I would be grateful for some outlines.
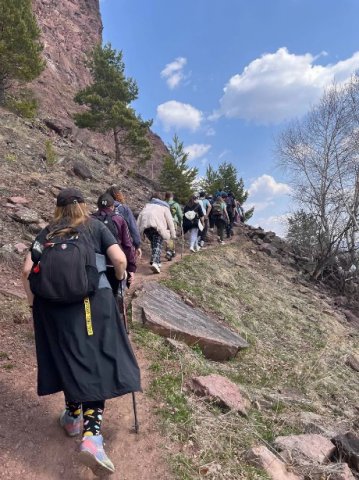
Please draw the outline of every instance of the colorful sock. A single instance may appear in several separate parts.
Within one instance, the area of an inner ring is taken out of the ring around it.
[[[84,430],[83,435],[84,437],[89,436],[96,436],[101,435],[101,430],[102,418],[104,410],[104,402],[87,402],[83,404],[84,426]]]
[[[66,409],[68,412],[69,416],[75,419],[79,417],[81,414],[81,403],[71,402],[70,402],[66,400],[65,402],[66,404]]]

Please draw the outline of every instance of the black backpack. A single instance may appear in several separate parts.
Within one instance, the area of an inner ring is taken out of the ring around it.
[[[80,227],[73,230],[71,236],[65,238],[57,235],[54,231],[49,238],[49,234],[43,245],[42,251],[36,262],[32,268],[29,278],[30,288],[34,295],[52,302],[64,304],[70,304],[82,301],[86,298],[94,294],[97,289],[99,282],[99,274],[96,265],[96,253],[91,239],[89,230],[84,227]]]
[[[106,225],[106,226],[111,232],[117,241],[118,235],[118,230],[115,223],[114,222],[112,217],[117,214],[113,213],[109,214],[109,213],[102,214],[101,212],[97,212],[93,214],[92,213],[92,217],[98,220],[99,220]]]

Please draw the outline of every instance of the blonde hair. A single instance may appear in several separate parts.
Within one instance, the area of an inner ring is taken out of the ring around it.
[[[56,235],[63,236],[71,233],[77,227],[84,224],[88,222],[89,218],[90,218],[87,205],[84,203],[73,203],[62,207],[56,206],[53,218],[49,226],[50,230],[49,236],[56,231]]]

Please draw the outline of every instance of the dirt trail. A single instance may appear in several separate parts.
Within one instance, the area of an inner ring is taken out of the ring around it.
[[[0,478],[8,480],[90,480],[96,478],[89,470],[79,465],[77,458],[77,449],[81,439],[68,439],[58,424],[58,417],[63,405],[63,396],[60,394],[39,398],[36,393],[36,362],[31,323],[18,325],[9,320],[0,322],[0,352],[2,359],[0,371],[0,403],[2,407],[0,417]],[[111,400],[106,403],[103,428],[107,451],[116,466],[116,473],[110,477],[115,480],[169,480],[173,478],[165,459],[167,449],[166,440],[160,435],[153,409],[153,402],[144,394],[136,394],[140,427],[140,435],[131,432],[134,421],[131,395]],[[10,281],[5,277],[7,272],[3,269],[0,284],[0,293],[7,294],[5,298],[24,297],[18,292],[21,287],[19,280]],[[145,256],[140,263],[134,288],[138,288],[145,280],[159,280],[164,275],[154,275],[150,270],[147,259]],[[149,363],[142,351],[134,346],[142,376],[142,384],[145,394],[150,382]],[[163,271],[167,271],[170,265],[164,265]]]
[[[2,407],[0,415],[0,479],[12,480],[90,480],[96,478],[89,470],[78,464],[77,451],[80,439],[68,439],[58,424],[58,417],[63,405],[63,396],[60,394],[39,398],[36,393],[36,363],[32,329],[31,323],[25,324],[15,324],[5,316],[0,324],[0,351],[2,358],[2,368],[0,368],[0,403]],[[107,451],[116,466],[116,473],[110,477],[115,480],[172,480],[173,476],[165,460],[166,452],[171,448],[165,438],[160,435],[153,409],[154,403],[146,394],[150,381],[149,361],[141,350],[134,346],[141,370],[144,394],[137,394],[138,413],[140,422],[140,435],[132,434],[133,419],[132,399],[130,395],[108,401],[106,405],[103,428]],[[128,297],[146,281],[157,281],[164,278],[172,264],[181,260],[180,252],[171,262],[163,261],[160,275],[153,274],[149,266],[149,249],[146,245],[144,255],[140,262],[136,278]],[[0,283],[0,294],[4,294],[6,299],[22,297],[20,281],[8,277],[10,270],[2,269]],[[9,366],[4,368],[5,359]]]

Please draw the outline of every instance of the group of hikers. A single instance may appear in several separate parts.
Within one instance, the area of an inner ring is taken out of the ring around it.
[[[140,213],[137,222],[140,233],[148,238],[151,244],[151,257],[150,264],[154,273],[160,273],[161,265],[161,255],[163,246],[166,242],[166,258],[170,261],[176,255],[175,239],[182,236],[182,245],[184,245],[184,235],[189,232],[189,250],[194,253],[203,248],[208,239],[208,231],[217,228],[218,242],[224,245],[224,232],[229,239],[233,234],[233,225],[244,220],[244,209],[235,198],[232,192],[218,192],[213,196],[202,192],[192,195],[183,209],[175,200],[172,192],[166,192],[163,198],[160,192],[155,192],[150,200]]]
[[[160,273],[162,247],[166,241],[166,258],[171,261],[175,253],[175,238],[189,232],[191,252],[197,252],[206,243],[208,231],[216,226],[219,242],[223,244],[224,232],[230,239],[234,223],[243,220],[243,209],[231,193],[218,192],[212,197],[202,192],[191,197],[183,210],[169,191],[163,196],[156,191],[139,214],[137,221],[127,205],[119,187],[112,186],[98,198],[97,211],[91,214],[81,191],[75,188],[62,189],[57,197],[54,215],[48,225],[36,237],[25,260],[23,271],[23,283],[33,317],[38,368],[38,392],[40,396],[64,392],[65,407],[58,420],[68,436],[82,435],[79,455],[82,462],[97,475],[111,474],[116,469],[104,450],[102,431],[102,421],[106,400],[141,390],[140,371],[128,337],[124,322],[125,312],[123,299],[124,289],[133,283],[138,261],[142,256],[141,239],[146,236],[151,244],[151,270]]]

